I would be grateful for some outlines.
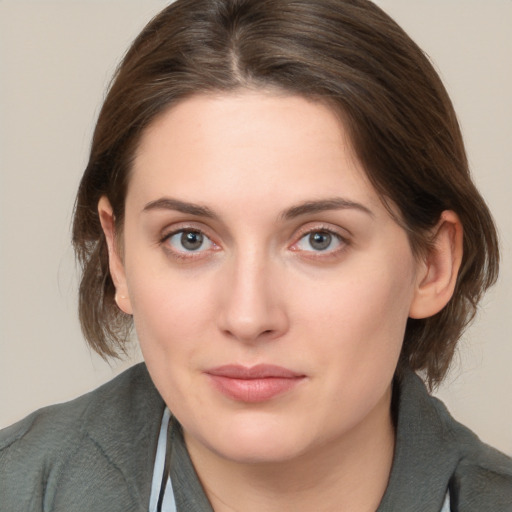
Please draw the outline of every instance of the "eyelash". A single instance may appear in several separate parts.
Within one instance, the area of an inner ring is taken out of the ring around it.
[[[220,246],[212,240],[212,238],[206,234],[204,230],[193,226],[182,226],[164,234],[159,240],[159,244],[163,246],[167,253],[175,259],[185,261],[191,261],[211,255],[210,251],[216,252],[220,250]],[[329,259],[335,257],[345,250],[349,244],[348,239],[330,227],[320,225],[315,225],[314,227],[302,229],[295,238],[295,241],[287,247],[294,252],[301,252],[309,259]],[[202,236],[213,249],[201,250],[178,250],[171,247],[169,242],[174,236],[178,235],[182,236],[187,233],[191,233]],[[319,250],[306,250],[298,248],[298,243],[315,234],[320,234],[330,236],[329,246],[333,240],[338,243],[338,247],[333,249]]]

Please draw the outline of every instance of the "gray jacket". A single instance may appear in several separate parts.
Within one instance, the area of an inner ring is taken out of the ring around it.
[[[53,406],[37,411],[20,422],[0,432],[0,512],[112,512],[147,511],[157,439],[164,405],[143,364],[135,366],[102,387],[69,403]],[[470,512],[512,512],[512,460],[481,442],[473,433],[453,420],[442,403],[428,395],[423,384],[415,374],[409,373],[398,387],[398,418],[395,456],[388,488],[377,512],[439,512],[448,487],[453,511]],[[173,452],[171,474],[178,512],[208,512],[212,510],[197,478],[178,428],[172,442]]]

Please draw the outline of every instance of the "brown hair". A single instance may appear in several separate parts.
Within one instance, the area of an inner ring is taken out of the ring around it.
[[[459,126],[449,97],[428,58],[390,17],[368,0],[176,0],[151,21],[132,44],[117,71],[101,111],[94,134],[89,161],[78,191],[73,229],[73,243],[83,270],[79,301],[80,318],[84,334],[91,346],[106,358],[123,352],[132,319],[119,311],[114,300],[115,289],[109,273],[107,247],[97,213],[98,199],[106,194],[113,207],[117,231],[122,229],[124,204],[131,164],[141,134],[159,114],[188,95],[218,91],[229,91],[245,87],[272,87],[330,103],[342,116],[356,152],[370,180],[385,201],[399,208],[402,226],[408,231],[412,247],[419,255],[428,245],[428,235],[445,209],[457,212],[464,229],[464,256],[453,298],[441,312],[431,318],[408,321],[398,372],[405,367],[425,371],[430,385],[440,382],[449,367],[457,341],[475,313],[480,296],[497,278],[499,258],[496,231],[488,209],[472,182]]]

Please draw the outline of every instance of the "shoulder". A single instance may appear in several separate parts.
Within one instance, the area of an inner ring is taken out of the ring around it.
[[[68,442],[75,442],[77,437],[80,437],[80,428],[84,416],[90,407],[112,396],[121,398],[138,379],[141,370],[138,364],[111,381],[88,393],[68,402],[41,408],[20,421],[0,431],[0,456],[1,458],[10,447],[19,449],[20,444],[27,444],[33,455],[40,451],[51,452],[54,444],[61,446]]]
[[[397,380],[394,395],[394,408],[396,415],[396,437],[395,454],[388,489],[379,510],[409,510],[411,503],[423,503],[423,510],[440,510],[448,488],[453,509],[468,512],[479,512],[486,509],[495,512],[512,512],[512,460],[508,457],[482,442],[475,434],[452,417],[443,403],[429,394],[422,380],[413,371],[408,371]]]
[[[151,431],[158,427],[158,417],[162,402],[151,381],[144,365],[136,365],[108,383],[89,393],[69,402],[40,409],[14,425],[0,431],[0,495],[3,506],[10,502],[18,510],[41,510],[56,499],[56,492],[64,488],[64,482],[75,482],[67,484],[69,489],[82,479],[84,483],[83,489],[87,490],[87,480],[93,482],[102,474],[120,480],[111,468],[116,466],[114,458],[128,451],[127,446],[133,444],[142,431],[147,430],[144,440],[149,444],[153,443]],[[39,507],[34,508],[34,503],[39,503]],[[153,416],[155,422],[148,421]],[[144,425],[144,417],[149,425]]]
[[[0,494],[2,501],[7,510],[16,503],[21,511],[25,505],[29,511],[28,504],[24,503],[28,496],[24,488],[27,484],[33,493],[32,501],[42,503],[46,486],[45,482],[52,480],[53,476],[61,472],[67,461],[80,444],[80,438],[83,434],[80,429],[80,419],[93,398],[90,394],[68,403],[44,408],[33,413],[24,419],[0,432]]]
[[[494,512],[508,512],[512,510],[512,459],[481,441],[475,434],[459,424],[458,430],[458,440],[460,458],[453,476],[450,482],[450,489],[458,510],[478,511],[483,510],[489,510],[491,506]]]
[[[451,500],[456,505],[455,510],[474,511],[489,510],[491,506],[494,512],[508,512],[512,510],[512,459],[494,448],[481,441],[475,433],[455,420],[447,410],[443,403],[435,398],[431,397],[432,404],[437,411],[447,437],[455,447],[458,460],[453,474],[450,480],[450,488]]]

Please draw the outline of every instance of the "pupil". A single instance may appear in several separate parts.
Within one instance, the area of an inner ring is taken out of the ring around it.
[[[310,234],[310,243],[313,248],[317,250],[323,250],[329,247],[332,241],[332,237],[329,233],[323,232],[318,232]]]
[[[193,251],[198,249],[202,246],[203,242],[203,234],[196,232],[184,232],[181,237],[181,244],[185,249]]]

